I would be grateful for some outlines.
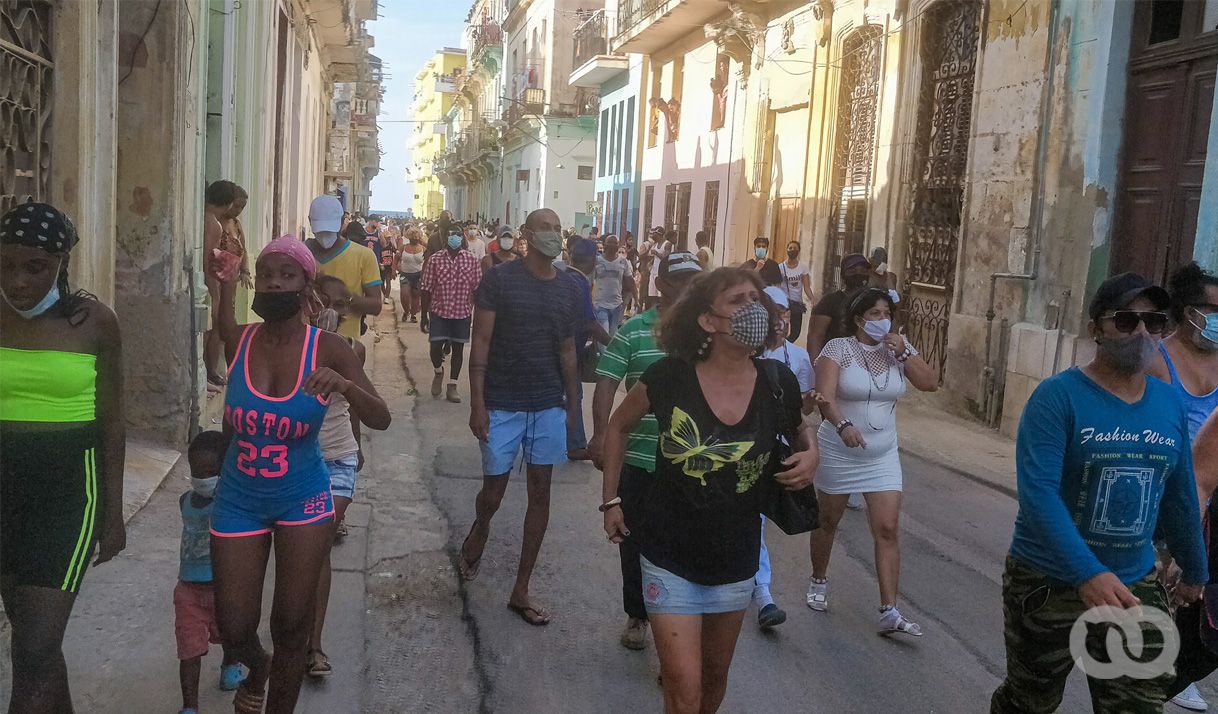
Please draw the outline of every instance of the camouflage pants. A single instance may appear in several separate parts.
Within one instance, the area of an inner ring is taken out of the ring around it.
[[[1008,556],[1003,577],[1003,605],[1007,676],[991,698],[991,714],[1050,714],[1060,707],[1066,680],[1075,665],[1069,650],[1069,634],[1075,622],[1086,610],[1075,588],[1052,582],[1042,574]],[[1093,709],[1098,714],[1161,714],[1175,673],[1170,673],[1151,679],[1120,678],[1104,680],[1088,677]],[[1167,611],[1166,593],[1153,573],[1130,586],[1130,591],[1146,605]],[[1088,624],[1087,649],[1096,661],[1105,662],[1104,641],[1109,625]],[[1151,660],[1162,650],[1162,634],[1155,627],[1143,627],[1144,648],[1139,660]]]

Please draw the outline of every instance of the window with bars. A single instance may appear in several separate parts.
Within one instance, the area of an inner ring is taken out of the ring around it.
[[[689,181],[677,185],[675,216],[675,228],[678,232],[676,247],[682,250],[688,250],[688,239],[692,185]]]
[[[675,224],[676,201],[677,195],[677,184],[671,183],[666,186],[664,208],[664,221],[663,226],[666,232],[673,229]]]
[[[643,214],[643,222],[640,226],[640,232],[645,233],[651,230],[654,205],[654,186],[645,187]]]
[[[826,286],[838,284],[840,259],[846,254],[865,252],[866,243],[865,229],[873,179],[874,149],[884,31],[879,25],[866,25],[851,33],[843,42],[830,196],[829,229],[829,256],[825,263],[823,279]]]
[[[704,202],[703,229],[707,233],[710,247],[713,251],[716,242],[720,181],[706,181],[704,193]]]

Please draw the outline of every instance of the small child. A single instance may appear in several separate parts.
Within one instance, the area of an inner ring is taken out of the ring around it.
[[[208,653],[209,643],[221,643],[215,612],[209,529],[215,491],[229,439],[223,432],[205,430],[195,437],[187,450],[192,490],[180,496],[180,506],[183,522],[181,542],[179,580],[174,590],[175,630],[183,705],[180,714],[198,714],[198,691],[202,657]],[[225,651],[220,673],[220,689],[228,691],[235,690],[247,674],[246,669]]]

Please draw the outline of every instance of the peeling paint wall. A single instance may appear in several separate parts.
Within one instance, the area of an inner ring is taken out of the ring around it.
[[[153,20],[154,7],[145,3],[122,3],[119,7],[120,56],[116,114],[117,136],[115,307],[123,326],[128,423],[135,435],[179,445],[184,444],[191,426],[192,374],[197,368],[193,347],[191,275],[187,272],[200,226],[202,154],[199,102],[202,92],[197,37],[186,34],[190,25],[203,32],[205,7],[198,0],[162,5]]]
[[[1003,375],[1001,430],[1013,436],[1024,406],[1038,383],[1054,373],[1091,358],[1093,347],[1086,335],[1086,306],[1097,285],[1108,275],[1110,239],[1122,136],[1127,63],[1132,19],[1132,3],[1113,3],[1102,0],[1061,0],[1056,25],[1057,37],[1052,55],[1050,111],[1046,128],[1046,147],[1043,169],[1043,206],[1040,224],[1042,252],[1037,280],[1020,288],[1026,302],[1022,310],[1002,312],[1013,324],[1005,349],[995,360]]]

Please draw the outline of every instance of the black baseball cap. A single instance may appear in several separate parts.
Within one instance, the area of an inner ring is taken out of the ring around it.
[[[1166,290],[1152,283],[1141,275],[1131,272],[1125,272],[1106,279],[1097,290],[1089,306],[1089,315],[1092,320],[1096,320],[1107,311],[1123,309],[1134,300],[1144,296],[1152,302],[1157,310],[1166,310],[1170,304],[1170,296]]]

